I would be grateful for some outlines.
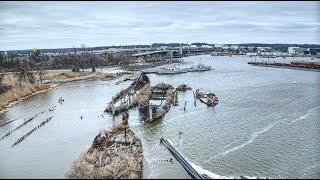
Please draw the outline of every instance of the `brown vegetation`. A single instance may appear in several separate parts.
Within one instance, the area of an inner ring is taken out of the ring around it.
[[[43,90],[55,87],[55,84],[46,84],[38,85],[30,83],[24,83],[23,86],[17,85],[11,87],[10,90],[9,90],[5,92],[0,95],[0,111],[2,111],[8,107],[10,103],[17,101],[39,92]]]
[[[66,172],[65,177],[72,179],[92,178],[97,179],[105,178],[110,179],[119,179],[117,178],[133,179],[142,178],[142,145],[140,140],[128,127],[121,124],[113,127],[112,131],[109,132],[105,130],[101,132],[96,136],[92,145],[87,152],[84,153],[73,163],[71,168]],[[124,140],[124,128],[126,128],[126,137]]]
[[[78,72],[72,72],[69,70],[50,70],[43,72],[36,72],[32,71],[24,72],[24,71],[16,73],[7,73],[3,75],[2,80],[2,84],[0,84],[0,112],[6,109],[13,103],[23,99],[30,96],[58,86],[60,83],[64,83],[92,78],[99,78],[105,80],[109,80],[121,77],[124,74],[129,74],[125,72],[109,74],[105,73]]]

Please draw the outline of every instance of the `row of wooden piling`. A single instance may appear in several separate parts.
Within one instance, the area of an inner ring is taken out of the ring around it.
[[[6,134],[1,137],[1,141],[2,140],[10,135],[14,132],[18,130],[33,120],[40,115],[46,112],[47,111],[43,111],[39,113],[37,113],[33,115],[22,123],[12,130],[8,131]],[[48,112],[54,111],[56,109],[53,109],[57,106],[52,106],[54,107],[50,107],[48,110]]]
[[[51,117],[50,117],[43,121],[37,126],[33,128],[33,129],[17,140],[16,141],[13,145],[12,143],[12,147],[18,144],[23,141],[23,140],[34,132],[34,131],[43,126],[50,121],[53,117],[52,115]]]
[[[21,119],[24,117],[20,117],[12,120],[7,121],[7,122],[0,125],[0,127],[4,126],[11,123]],[[57,106],[52,106],[54,107],[50,107],[48,110],[48,111],[52,111],[56,109],[53,109]],[[36,114],[41,114],[47,111],[43,111]],[[35,113],[33,116],[36,115]]]

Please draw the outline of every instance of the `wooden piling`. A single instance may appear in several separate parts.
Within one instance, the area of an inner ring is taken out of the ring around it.
[[[196,108],[196,97],[194,92],[193,90],[194,100],[194,105]]]

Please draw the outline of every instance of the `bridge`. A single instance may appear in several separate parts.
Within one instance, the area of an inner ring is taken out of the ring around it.
[[[145,56],[159,54],[165,54],[173,52],[169,50],[161,50],[159,51],[152,51],[141,53],[134,54],[131,56],[136,57]]]

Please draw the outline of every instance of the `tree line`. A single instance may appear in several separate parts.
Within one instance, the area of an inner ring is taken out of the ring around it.
[[[47,69],[71,69],[74,65],[82,69],[97,67],[115,65],[124,65],[129,63],[133,61],[132,53],[124,52],[112,52],[97,54],[87,48],[84,45],[80,51],[78,48],[73,48],[73,51],[68,53],[61,53],[53,55],[48,55],[43,53],[38,50],[33,51],[29,54],[25,54],[9,53],[0,52],[0,72],[13,72],[17,71],[21,68],[32,70]]]

